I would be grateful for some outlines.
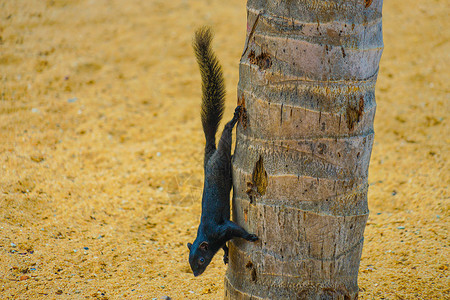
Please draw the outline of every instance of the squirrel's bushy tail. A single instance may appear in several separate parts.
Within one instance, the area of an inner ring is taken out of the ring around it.
[[[212,49],[211,44],[213,36],[210,28],[206,27],[201,27],[196,31],[193,43],[193,46],[201,74],[202,82],[202,94],[201,117],[203,129],[206,140],[205,164],[209,156],[208,150],[215,150],[215,135],[223,115],[225,99],[225,88],[222,68]]]

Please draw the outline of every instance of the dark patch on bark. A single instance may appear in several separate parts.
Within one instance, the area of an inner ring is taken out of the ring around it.
[[[238,99],[238,106],[239,104],[242,108],[239,118],[239,121],[240,123],[243,127],[245,129],[247,128],[248,120],[247,110],[246,110],[244,94],[239,98]]]
[[[280,126],[282,124],[283,120],[283,108],[284,104],[282,102],[280,112]]]
[[[346,56],[345,50],[342,46],[341,49],[343,57],[344,59]]]
[[[263,164],[263,159],[261,155],[259,159],[256,163],[254,171],[252,176],[253,182],[256,185],[257,191],[261,196],[265,194],[268,182],[268,176]]]
[[[322,143],[321,142],[318,146],[318,153],[322,155],[322,154],[326,153],[326,148],[327,150],[326,144]]]
[[[256,273],[256,268],[252,268],[251,273],[251,280],[254,282],[256,282],[257,278]]]
[[[356,124],[359,123],[362,118],[362,116],[364,112],[364,98],[362,95],[359,100],[359,102],[353,104],[349,104],[346,110],[347,120],[347,125],[349,130],[352,131],[355,127]]]
[[[249,197],[251,204],[255,200],[257,196],[263,196],[266,192],[267,187],[268,183],[268,176],[266,171],[264,167],[262,155],[256,163],[252,175],[252,182],[247,182],[247,188],[246,192]]]
[[[247,188],[246,192],[249,198],[251,204],[253,203],[256,197],[256,193],[252,182],[247,182]]]
[[[251,281],[256,282],[257,278],[256,272],[256,268],[250,260],[246,265],[246,268],[250,270]]]
[[[268,53],[264,52],[257,56],[256,55],[254,50],[251,50],[248,56],[249,61],[250,63],[258,66],[260,70],[265,70],[271,67],[272,65],[272,63],[270,55]]]
[[[372,4],[373,0],[364,0],[365,2],[365,8],[367,8]]]

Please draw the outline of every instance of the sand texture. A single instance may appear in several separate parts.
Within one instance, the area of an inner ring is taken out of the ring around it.
[[[188,264],[186,243],[194,240],[199,219],[203,174],[202,164],[204,139],[200,121],[200,77],[191,46],[193,31],[206,23],[215,29],[214,47],[223,65],[227,88],[226,119],[231,118],[235,106],[239,59],[244,46],[246,27],[245,1],[47,0],[0,0],[0,299],[160,299],[165,296],[175,299],[222,299],[225,267],[219,254],[201,277],[194,278]],[[385,1],[383,20],[385,48],[381,62],[376,92],[378,105],[375,123],[375,139],[370,167],[369,194],[370,217],[366,228],[359,280],[361,299],[449,299],[449,162],[449,114],[450,8],[446,0]]]

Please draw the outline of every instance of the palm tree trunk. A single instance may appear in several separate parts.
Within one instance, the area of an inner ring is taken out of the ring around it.
[[[248,13],[247,40],[240,63],[240,79],[238,87],[238,102],[245,107],[246,114],[241,117],[233,162],[233,219],[250,232],[256,233],[261,239],[257,244],[240,241],[230,242],[230,261],[225,280],[225,299],[356,299],[358,294],[357,276],[363,243],[363,235],[368,215],[367,197],[368,185],[368,169],[374,135],[373,126],[376,105],[374,91],[383,46],[381,20],[382,0],[326,0],[322,1],[304,0],[249,0],[247,4]]]

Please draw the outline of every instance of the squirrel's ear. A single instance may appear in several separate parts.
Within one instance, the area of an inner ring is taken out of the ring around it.
[[[189,250],[191,250],[192,244],[191,243],[187,243],[187,246]]]
[[[205,241],[200,244],[199,248],[206,251],[208,250],[208,246],[209,246],[208,242]]]

